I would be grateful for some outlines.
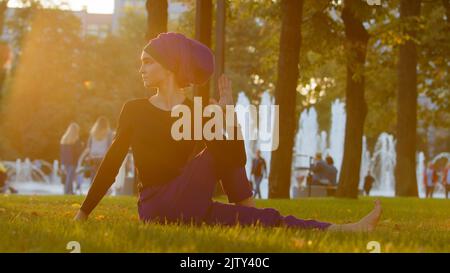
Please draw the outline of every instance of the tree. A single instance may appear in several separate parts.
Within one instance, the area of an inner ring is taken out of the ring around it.
[[[362,147],[362,142],[364,127],[364,123],[367,112],[367,106],[364,96],[365,81],[364,70],[369,35],[360,18],[358,18],[355,11],[356,7],[355,0],[345,0],[342,12],[342,17],[345,27],[345,38],[346,36],[345,46],[347,62],[346,111],[347,111],[346,122],[343,162],[339,180],[339,187],[337,193],[337,197],[342,197],[357,198],[360,175],[360,170]]]
[[[450,22],[450,0],[442,0],[442,2],[446,11],[446,19],[449,24]]]
[[[153,39],[153,38],[157,37],[159,33],[167,32],[168,18],[168,4],[167,0],[146,0],[147,20],[147,32],[146,36],[147,40]]]
[[[58,150],[58,140],[66,126],[65,122],[72,119],[77,110],[75,91],[78,86],[75,65],[78,52],[73,48],[79,48],[80,42],[81,24],[77,17],[66,11],[46,9],[35,9],[33,17],[33,21],[22,42],[21,53],[10,89],[5,96],[4,118],[2,126],[5,131],[5,137],[9,138],[11,149],[15,150],[20,155],[32,158],[37,158],[43,155],[56,154]]]
[[[412,38],[420,45],[417,52],[418,56],[418,71],[420,71],[417,76],[419,94],[423,93],[435,103],[437,110],[449,113],[450,105],[450,74],[449,66],[450,58],[450,37],[448,34],[450,30],[450,0],[443,0],[443,6],[437,1],[423,2],[421,6],[420,17],[412,21],[410,25],[416,29],[416,37]],[[409,37],[407,32],[404,36]]]
[[[404,32],[409,38],[399,47],[398,74],[397,120],[397,160],[395,173],[397,182],[395,189],[397,196],[417,196],[418,194],[416,175],[416,140],[417,118],[417,63],[418,63],[416,43],[414,39],[416,38],[415,22],[420,14],[421,0],[400,0],[400,19],[404,27]]]
[[[2,96],[2,91],[3,87],[6,77],[7,73],[6,64],[9,62],[11,53],[8,43],[3,41],[0,41],[0,99]]]
[[[5,14],[8,7],[7,7],[9,0],[0,0],[0,37],[3,33],[3,29],[5,24]]]
[[[9,46],[6,42],[0,41],[0,97],[1,99],[1,94],[6,76],[6,70],[5,66],[9,59],[10,51]],[[1,0],[0,3],[0,36],[2,36],[5,23],[5,15],[7,8],[7,7],[9,0]]]
[[[278,75],[275,92],[275,104],[279,106],[279,114],[283,118],[283,122],[276,124],[274,130],[279,130],[279,145],[278,149],[272,152],[271,169],[269,181],[270,181],[270,189],[269,196],[272,198],[289,198],[289,194],[291,178],[292,156],[296,126],[296,116],[295,112],[296,106],[296,90],[299,74],[299,59],[301,43],[301,31],[303,8],[303,0],[296,1],[286,0],[282,0],[281,4],[282,20],[278,66]]]
[[[15,58],[17,64],[15,72],[5,85],[5,98],[1,101],[0,126],[0,150],[3,158],[13,159],[26,157],[52,160],[59,157],[59,140],[69,123],[73,121],[80,123],[82,140],[86,141],[91,126],[100,115],[106,116],[114,128],[121,107],[126,100],[147,95],[139,75],[140,57],[146,30],[142,27],[146,22],[146,15],[129,11],[120,19],[120,29],[118,35],[104,38],[93,36],[81,36],[80,21],[69,12],[36,8],[31,10],[19,9],[9,24],[13,37],[13,44],[17,44],[20,58]],[[45,82],[41,77],[45,71]]]
[[[195,33],[196,39],[211,49],[212,29],[212,12],[213,8],[212,4],[212,0],[196,0],[196,12]],[[210,94],[209,85],[209,81],[201,86],[196,87],[195,94],[197,96],[201,96],[203,99],[203,101],[209,101]]]
[[[237,0],[227,2],[226,17],[226,29],[225,70],[228,76],[232,79],[235,93],[235,97],[241,91],[245,92],[252,102],[256,104],[259,102],[259,95],[264,91],[274,92],[277,68],[278,55],[273,53],[279,51],[280,15],[280,6],[279,2],[252,0]],[[195,26],[196,10],[195,1],[179,0],[188,7],[187,11],[180,15],[177,26],[172,30],[183,33],[190,37],[195,38],[194,30]],[[213,49],[215,46],[215,38],[211,42]],[[215,21],[213,16],[213,26]],[[212,36],[216,34],[213,31]],[[202,23],[202,28],[205,27]]]

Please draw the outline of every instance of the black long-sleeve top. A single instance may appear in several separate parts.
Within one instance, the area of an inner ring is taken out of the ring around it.
[[[146,98],[131,100],[125,103],[120,113],[115,137],[101,164],[81,209],[85,213],[89,214],[97,205],[114,182],[119,169],[131,145],[138,175],[143,187],[167,183],[180,174],[182,167],[186,164],[193,152],[196,143],[204,143],[212,153],[218,164],[229,164],[244,166],[246,162],[245,150],[243,140],[238,140],[236,131],[233,140],[193,140],[194,132],[194,111],[193,102],[187,98],[181,104],[187,105],[191,110],[191,140],[175,140],[171,134],[172,125],[180,117],[171,117],[171,111],[166,111],[156,107]],[[206,120],[202,119],[202,128]]]

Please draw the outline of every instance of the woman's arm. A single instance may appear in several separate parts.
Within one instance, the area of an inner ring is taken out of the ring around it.
[[[82,161],[84,160],[86,156],[89,152],[89,148],[86,147],[81,154],[78,159],[77,166],[81,166],[82,165]]]
[[[83,148],[84,147],[84,143],[80,140],[78,140],[77,143],[76,152],[74,156],[75,166],[76,169],[75,172],[78,172],[82,162],[81,162],[83,158],[84,152],[85,152]]]
[[[120,167],[128,151],[130,143],[131,130],[132,130],[130,117],[131,118],[130,112],[132,107],[130,107],[129,107],[127,102],[123,107],[119,117],[119,121],[116,135],[103,160],[94,179],[91,187],[79,211],[75,217],[75,220],[85,220],[91,212],[97,205],[114,182]]]
[[[220,106],[223,111],[223,120],[225,125],[223,131],[221,132],[223,136],[226,130],[228,134],[228,139],[223,141],[219,140],[204,141],[215,158],[219,160],[220,164],[223,164],[235,166],[245,166],[247,159],[246,157],[245,146],[240,126],[238,122],[236,112],[233,113],[233,120],[230,120],[231,124],[228,123],[226,119],[226,105],[234,105],[232,93],[231,81],[223,74],[219,79],[218,87],[220,96],[218,103],[214,98],[210,99],[210,103]]]

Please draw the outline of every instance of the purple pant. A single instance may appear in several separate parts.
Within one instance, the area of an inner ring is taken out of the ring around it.
[[[224,191],[227,195],[229,203],[235,203],[246,199],[252,196],[252,189],[246,175],[244,167],[218,167],[211,153],[206,148],[186,164],[180,175],[165,185],[147,187],[140,193],[138,208],[140,219],[146,222],[171,223],[186,223],[199,224],[204,223],[214,225],[248,225],[259,224],[272,227],[282,226],[305,229],[326,229],[331,224],[312,220],[302,220],[291,215],[284,217],[277,210],[270,208],[262,209],[215,202],[212,199],[217,179],[221,180]]]

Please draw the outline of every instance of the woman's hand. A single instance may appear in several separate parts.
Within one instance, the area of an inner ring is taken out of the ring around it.
[[[210,102],[214,104],[218,104],[224,111],[226,109],[226,105],[234,105],[232,94],[231,82],[225,74],[222,74],[219,79],[218,82],[218,86],[220,98],[218,102],[213,98],[210,99]]]
[[[78,211],[75,217],[74,216],[74,221],[84,222],[85,221],[88,219],[88,215],[81,210],[78,210]]]
[[[232,94],[231,82],[225,74],[222,74],[218,82],[218,87],[220,96],[219,103],[215,98],[210,98],[210,103],[220,106],[223,112],[224,120],[226,123],[226,128],[241,128],[238,122],[236,113],[234,110],[233,119],[232,124],[228,124],[228,120],[226,118],[226,106],[229,105],[235,107]],[[243,139],[242,134],[240,129],[238,129],[236,134],[239,135],[235,138]],[[233,133],[234,130],[228,131]]]

